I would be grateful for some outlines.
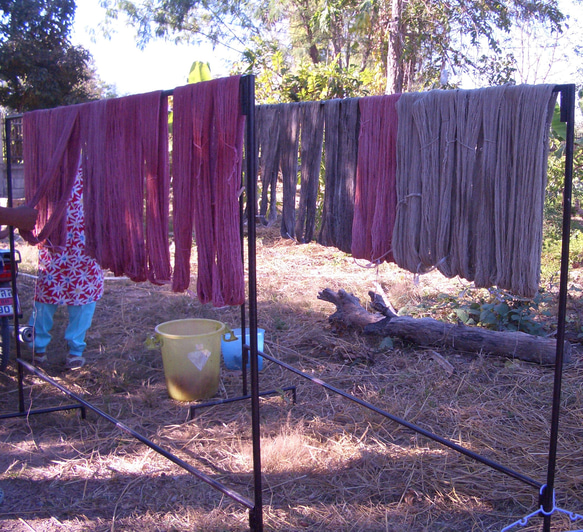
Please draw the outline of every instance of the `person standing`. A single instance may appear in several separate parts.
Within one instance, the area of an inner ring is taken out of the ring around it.
[[[85,251],[85,231],[83,201],[83,175],[80,167],[67,207],[67,232],[65,248],[53,248],[48,241],[39,245],[39,255],[38,278],[35,291],[33,312],[29,322],[34,330],[34,344],[35,362],[42,365],[48,362],[46,350],[52,338],[51,331],[56,310],[61,305],[66,305],[68,310],[68,323],[64,335],[69,351],[66,363],[68,369],[82,368],[86,362],[83,353],[86,347],[85,336],[91,325],[97,302],[103,295],[103,271],[94,259],[88,256]]]

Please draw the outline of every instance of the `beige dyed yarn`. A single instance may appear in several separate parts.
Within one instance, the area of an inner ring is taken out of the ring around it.
[[[533,297],[539,289],[542,224],[548,150],[548,133],[556,96],[553,85],[520,85],[465,91],[432,91],[422,94],[404,94],[398,102],[399,128],[397,143],[397,215],[393,237],[393,247],[396,264],[410,271],[421,274],[435,267],[448,277],[460,276],[480,287],[498,286],[523,297]]]

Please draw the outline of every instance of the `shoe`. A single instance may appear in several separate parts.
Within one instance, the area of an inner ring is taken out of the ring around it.
[[[44,353],[37,353],[33,355],[33,363],[38,366],[43,366],[47,364],[48,364],[48,359],[47,355],[43,352]]]
[[[66,365],[67,369],[72,369],[70,370],[78,369],[82,368],[85,365],[86,361],[84,357],[80,356],[75,356],[69,355],[67,358]]]

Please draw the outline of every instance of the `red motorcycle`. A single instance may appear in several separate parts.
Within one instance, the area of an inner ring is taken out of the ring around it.
[[[16,305],[14,301],[12,283],[12,255],[9,249],[2,249],[0,252],[0,371],[5,371],[9,361],[11,339],[15,328],[14,323],[14,308],[16,307],[18,318],[22,317],[20,306],[16,296]],[[22,342],[32,342],[33,338],[33,332],[31,326],[19,327],[18,340]],[[21,261],[20,251],[14,250],[14,271],[18,274],[18,265]]]

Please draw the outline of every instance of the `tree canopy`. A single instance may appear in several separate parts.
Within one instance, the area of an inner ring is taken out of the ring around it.
[[[83,47],[73,46],[69,40],[76,7],[75,0],[0,0],[0,104],[14,111],[19,112],[81,102],[94,99],[99,91],[91,65],[91,55]]]
[[[101,0],[111,17],[123,13],[136,28],[141,43],[155,37],[208,41],[237,48],[241,51],[240,71],[253,71],[258,76],[258,96],[287,101],[397,92],[448,86],[448,72],[471,72],[490,84],[513,81],[516,61],[514,50],[503,45],[505,39],[516,29],[526,24],[535,25],[538,31],[549,35],[561,33],[566,21],[555,0],[362,0],[205,0]]]

